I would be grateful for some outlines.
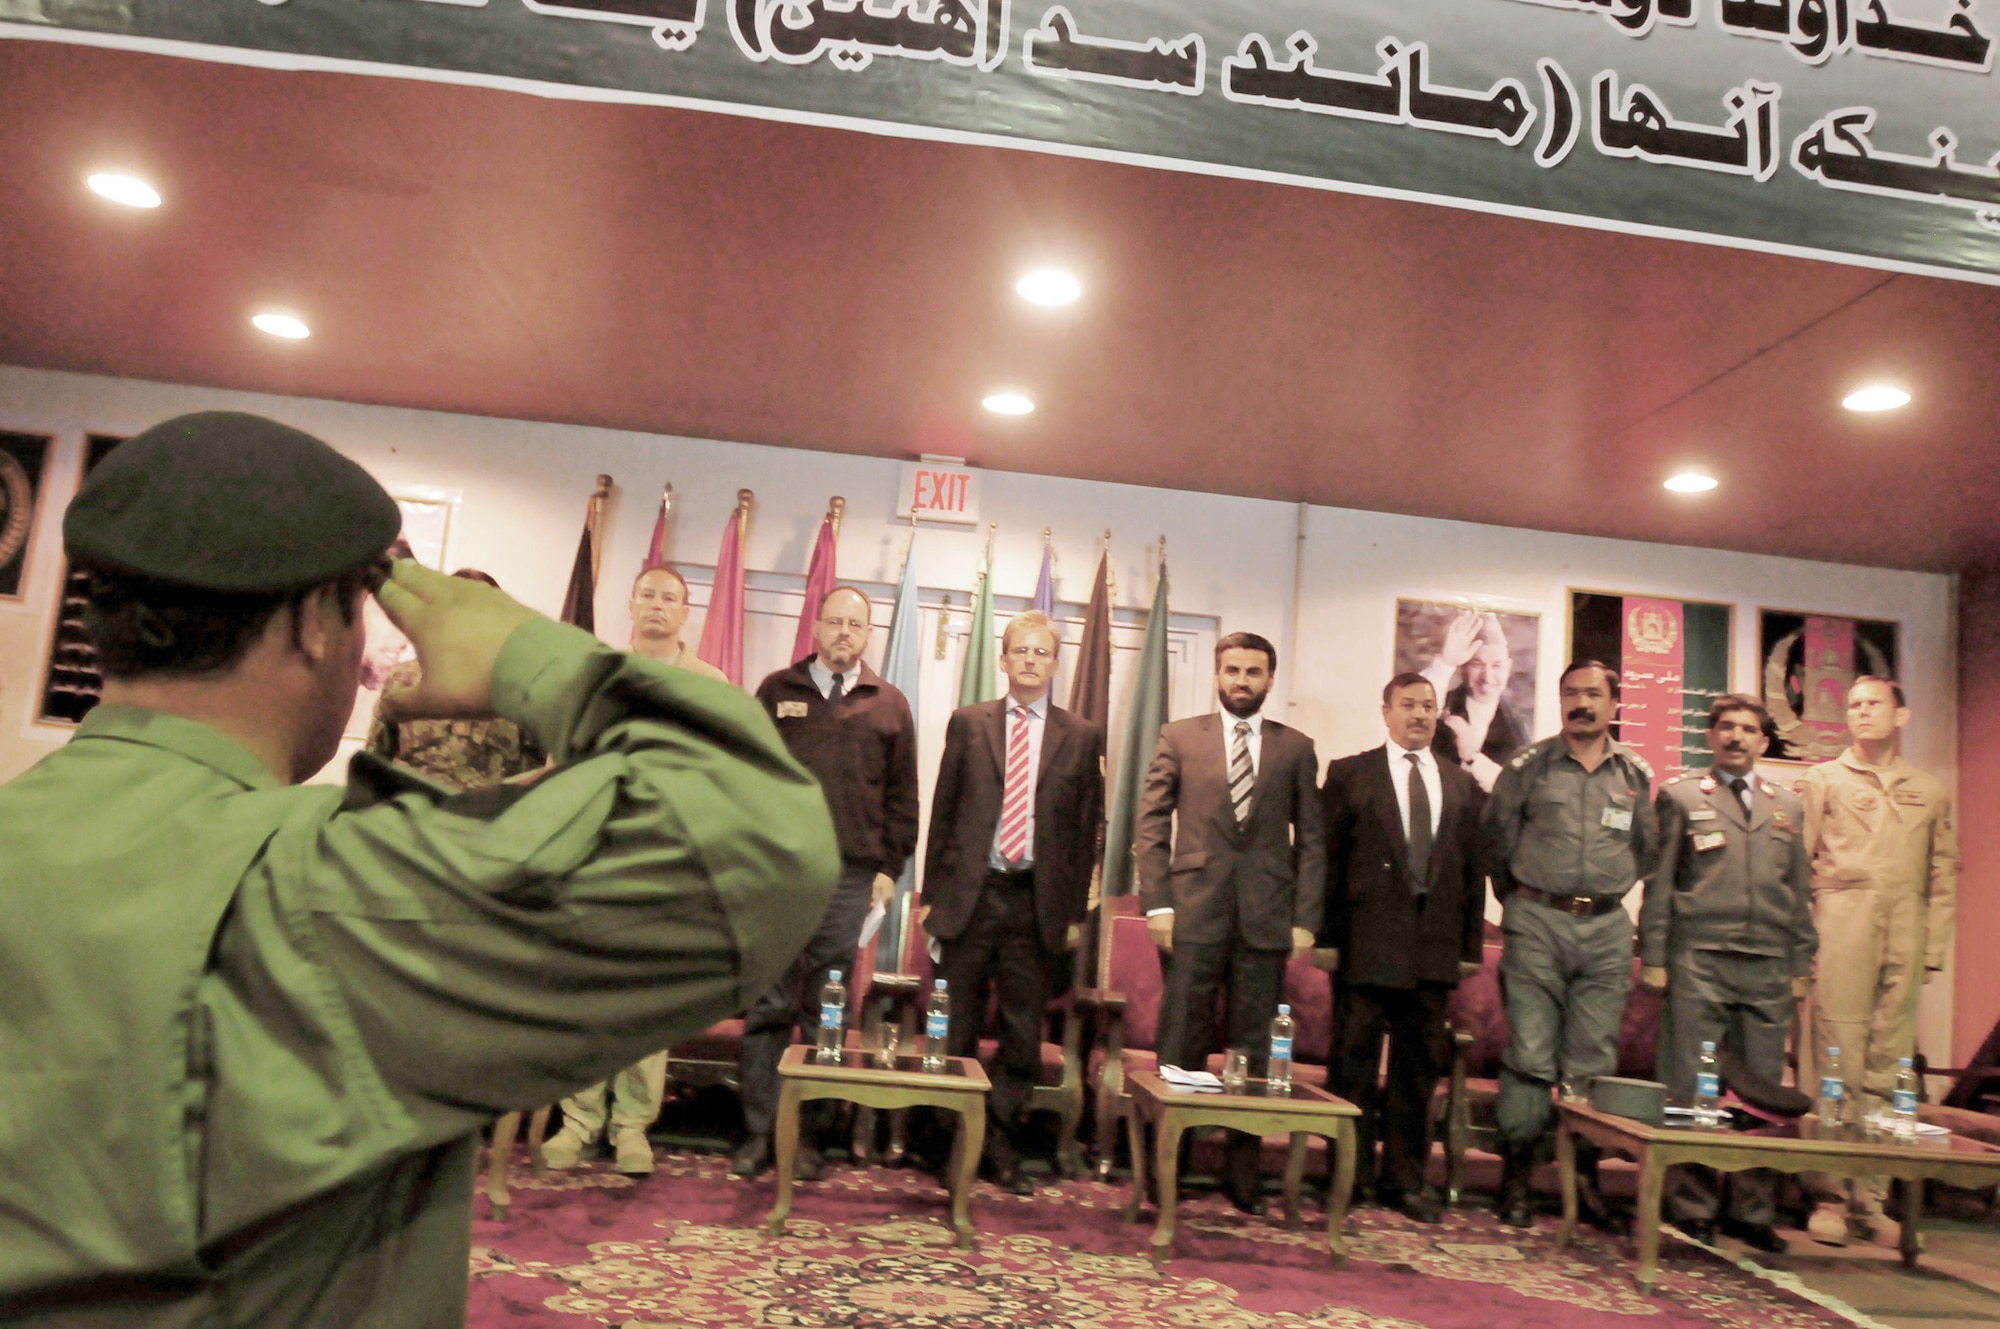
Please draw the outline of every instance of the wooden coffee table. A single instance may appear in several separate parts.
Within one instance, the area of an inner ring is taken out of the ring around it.
[[[1267,1097],[1261,1080],[1252,1080],[1250,1092],[1239,1094],[1182,1092],[1171,1088],[1155,1071],[1135,1070],[1126,1076],[1133,1103],[1126,1125],[1133,1164],[1132,1189],[1125,1216],[1128,1223],[1137,1221],[1146,1188],[1147,1168],[1143,1126],[1150,1122],[1155,1128],[1154,1170],[1157,1178],[1159,1215],[1149,1250],[1156,1268],[1170,1258],[1174,1239],[1179,1145],[1184,1131],[1199,1126],[1223,1126],[1258,1136],[1290,1134],[1290,1145],[1283,1190],[1287,1228],[1299,1229],[1298,1195],[1305,1166],[1308,1135],[1328,1137],[1336,1157],[1327,1216],[1327,1245],[1336,1265],[1345,1263],[1346,1249],[1342,1232],[1356,1165],[1355,1123],[1361,1109],[1327,1092],[1295,1080],[1289,1097]]]
[[[1557,1144],[1564,1214],[1557,1244],[1568,1245],[1577,1221],[1575,1140],[1579,1137],[1634,1158],[1641,1172],[1633,1233],[1638,1257],[1637,1281],[1644,1292],[1657,1282],[1660,1215],[1665,1168],[1675,1164],[1701,1164],[1725,1173],[1761,1167],[1788,1172],[1816,1171],[1843,1178],[1888,1175],[1900,1183],[1903,1208],[1900,1249],[1905,1267],[1914,1267],[1920,1251],[1918,1224],[1924,1179],[1935,1179],[1972,1189],[2000,1184],[2000,1148],[1959,1136],[1921,1137],[1905,1142],[1853,1125],[1824,1129],[1814,1117],[1748,1131],[1658,1127],[1598,1111],[1584,1103],[1560,1102]]]
[[[942,1072],[924,1072],[919,1055],[900,1055],[894,1070],[877,1065],[872,1054],[850,1046],[839,1063],[820,1063],[811,1046],[797,1043],[786,1050],[778,1067],[782,1082],[774,1133],[777,1197],[765,1224],[771,1236],[781,1235],[792,1204],[793,1168],[798,1148],[800,1105],[808,1100],[837,1099],[880,1110],[929,1106],[956,1113],[960,1119],[946,1173],[952,1204],[952,1221],[958,1249],[971,1248],[976,1237],[968,1213],[969,1198],[984,1142],[988,1079],[977,1059],[949,1057]]]

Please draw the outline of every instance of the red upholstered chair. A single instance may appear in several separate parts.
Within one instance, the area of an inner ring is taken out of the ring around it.
[[[1099,1011],[1099,1037],[1084,1070],[1096,1093],[1095,1120],[1098,1176],[1108,1176],[1132,1099],[1124,1081],[1131,1070],[1156,1068],[1160,1004],[1164,985],[1159,954],[1151,939],[1136,895],[1104,900],[1098,950],[1099,988],[1078,993],[1079,1004]],[[1294,1037],[1294,1079],[1324,1087],[1332,1040],[1332,1002],[1328,977],[1303,958],[1287,964],[1283,1001],[1290,1003],[1297,1026]],[[1210,1055],[1207,1069],[1219,1073],[1224,1057],[1219,1051]]]
[[[738,1088],[738,1070],[744,1022],[740,1016],[721,1021],[669,1048],[668,1083],[691,1088],[721,1084],[733,1089]],[[874,975],[874,945],[858,948],[849,971],[842,974],[849,991],[847,1026],[850,1031],[860,1026]],[[808,994],[805,1000],[816,1000],[816,994]]]
[[[1441,1103],[1441,1136],[1447,1146],[1447,1197],[1455,1203],[1462,1195],[1465,1152],[1474,1147],[1497,1153],[1496,1108],[1500,1062],[1511,1035],[1504,1008],[1499,979],[1501,933],[1492,922],[1487,923],[1483,964],[1480,973],[1462,982],[1448,1003],[1447,1018],[1454,1032],[1454,1057],[1447,1094]],[[1632,960],[1632,993],[1622,1018],[1617,1075],[1653,1079],[1662,997],[1639,986],[1639,959]]]
[[[1076,1017],[1077,994],[1072,990],[1058,994],[1045,1009],[1038,1079],[1030,1094],[1027,1110],[1056,1112],[1059,1122],[1055,1163],[1062,1176],[1077,1177],[1085,1174],[1078,1135],[1084,1107],[1081,1021]],[[885,1019],[899,1022],[903,1047],[913,1047],[922,1024],[924,1005],[935,978],[928,947],[929,936],[917,923],[913,909],[898,973],[873,973],[871,1008],[866,1020],[871,1043],[875,1023]],[[976,1055],[988,1064],[998,1053],[998,986],[988,996]],[[857,1138],[873,1139],[872,1112],[864,1112],[857,1121]],[[900,1151],[901,1129],[900,1112],[892,1123],[891,1155]],[[954,1004],[965,998],[953,993]]]

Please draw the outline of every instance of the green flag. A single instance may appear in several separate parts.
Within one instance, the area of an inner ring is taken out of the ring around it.
[[[994,637],[990,560],[988,570],[982,571],[973,609],[972,623],[968,635],[958,705],[966,706],[996,699],[1002,696]]]
[[[1167,570],[1163,559],[1138,667],[1138,676],[1108,806],[1101,893],[1107,898],[1128,893],[1137,887],[1131,857],[1135,816],[1140,793],[1157,745],[1160,730],[1167,719],[1168,672],[1167,635],[1169,610]]]

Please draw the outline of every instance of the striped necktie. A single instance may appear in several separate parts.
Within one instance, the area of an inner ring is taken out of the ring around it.
[[[1007,746],[1007,750],[1000,845],[1002,857],[1009,863],[1019,863],[1028,853],[1028,824],[1033,782],[1030,766],[1030,712],[1026,706],[1015,706]]]
[[[1255,776],[1248,747],[1249,723],[1239,720],[1235,726],[1229,769],[1230,788],[1236,822],[1240,827],[1247,821],[1250,809],[1251,792]]]

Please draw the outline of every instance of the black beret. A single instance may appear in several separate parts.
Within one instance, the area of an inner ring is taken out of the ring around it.
[[[284,593],[307,589],[364,566],[383,554],[401,530],[401,515],[393,499],[365,469],[313,436],[263,417],[238,412],[201,412],[172,418],[121,443],[91,472],[66,511],[63,539],[72,562],[82,568],[188,588],[226,593]]]
[[[1748,1107],[1761,1114],[1781,1118],[1798,1118],[1813,1110],[1813,1101],[1799,1089],[1782,1085],[1752,1071],[1731,1046],[1725,1045],[1718,1058],[1718,1074],[1723,1084]]]

